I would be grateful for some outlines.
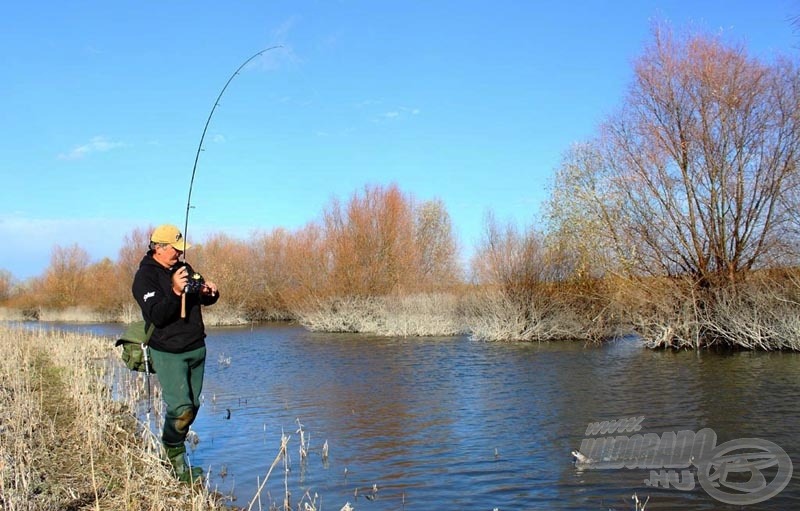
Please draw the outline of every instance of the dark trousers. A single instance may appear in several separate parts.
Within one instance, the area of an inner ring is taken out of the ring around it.
[[[166,406],[166,412],[162,437],[163,443],[168,446],[177,446],[182,445],[200,407],[200,395],[202,390],[206,353],[206,348],[202,347],[185,353],[169,353],[151,349],[152,362],[162,389],[162,398]]]

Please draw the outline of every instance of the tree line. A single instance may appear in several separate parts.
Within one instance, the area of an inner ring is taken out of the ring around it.
[[[463,268],[450,216],[441,200],[419,202],[396,185],[363,187],[343,203],[336,198],[325,207],[321,219],[292,232],[282,229],[255,234],[245,241],[216,233],[192,250],[191,262],[219,282],[231,311],[250,320],[311,318],[313,314],[376,316],[375,324],[387,324],[386,314],[440,314],[443,302],[429,303],[427,312],[408,306],[407,297],[448,295],[447,309],[465,331],[476,337],[501,340],[599,339],[634,330],[651,346],[692,347],[731,345],[769,349],[798,349],[800,282],[797,271],[799,222],[800,78],[795,60],[781,55],[769,61],[750,56],[744,46],[701,33],[676,33],[668,26],[658,23],[641,55],[634,61],[633,78],[619,108],[601,123],[592,138],[572,145],[555,171],[542,219],[528,226],[504,225],[488,214],[473,259]],[[41,277],[16,285],[8,272],[0,272],[0,301],[21,308],[85,306],[115,311],[131,301],[127,276],[133,276],[149,236],[149,227],[129,233],[116,261],[89,262],[88,254],[78,246],[53,248],[50,266]],[[336,323],[355,330],[350,320]],[[97,281],[115,284],[95,287]]]
[[[282,228],[256,233],[245,240],[218,233],[193,246],[188,254],[193,265],[214,279],[225,292],[225,301],[233,308],[253,320],[291,316],[291,309],[334,296],[378,296],[396,293],[436,292],[464,282],[458,259],[458,248],[450,216],[441,200],[419,201],[393,184],[387,186],[369,185],[353,194],[346,204],[334,199],[325,208],[321,221],[312,222],[293,232]],[[78,245],[56,246],[52,249],[50,263],[43,275],[23,283],[15,283],[10,272],[0,274],[0,297],[6,305],[24,308],[43,307],[57,308],[83,306],[112,311],[131,301],[130,283],[148,244],[152,226],[135,229],[126,235],[116,261],[109,259],[92,262],[87,251]]]

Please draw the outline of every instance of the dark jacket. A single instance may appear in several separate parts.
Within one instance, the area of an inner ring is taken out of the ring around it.
[[[172,268],[164,268],[152,256],[152,252],[148,252],[142,260],[134,278],[132,289],[133,295],[142,310],[142,315],[147,324],[152,324],[156,327],[150,339],[149,345],[156,350],[173,353],[182,353],[205,346],[205,332],[200,305],[211,305],[219,299],[219,292],[214,297],[197,293],[186,294],[186,319],[181,319],[181,297],[172,292],[172,275],[184,262]],[[188,267],[189,275],[194,271]]]

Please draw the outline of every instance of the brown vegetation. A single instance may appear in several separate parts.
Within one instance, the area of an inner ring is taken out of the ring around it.
[[[644,339],[647,346],[655,348],[684,348],[733,347],[764,350],[800,350],[800,274],[795,270],[753,272],[741,277],[735,286],[698,287],[692,280],[679,278],[637,278],[619,284],[623,301],[629,306],[623,316]]]
[[[603,302],[607,298],[598,288],[600,281],[572,273],[568,262],[557,245],[547,244],[545,236],[530,228],[521,233],[512,225],[501,227],[490,214],[486,220],[484,236],[472,261],[473,277],[477,285],[469,300],[469,329],[476,338],[507,341],[544,341],[570,339],[574,340],[597,341],[613,335],[614,331]]]
[[[124,367],[110,339],[84,334],[67,333],[54,330],[24,330],[0,326],[0,509],[11,511],[101,510],[200,511],[220,511],[228,509],[293,509],[288,476],[291,472],[287,448],[291,437],[282,435],[278,452],[267,474],[258,478],[262,482],[246,508],[227,507],[236,495],[213,492],[213,483],[187,485],[176,480],[162,454],[160,441],[148,427],[149,417],[140,422],[134,411],[147,395],[141,374],[131,372]],[[280,503],[262,491],[273,470],[283,462],[285,495]],[[317,509],[317,496],[306,492],[295,502],[299,509]],[[162,421],[159,387],[154,385],[154,424]],[[300,426],[301,455],[309,450]],[[211,467],[207,467],[206,479],[211,475]],[[327,457],[327,443],[323,455]]]
[[[722,344],[764,348],[787,348],[786,324],[778,325],[764,307],[784,314],[797,308],[792,284],[786,281],[765,296],[766,287],[750,278],[758,270],[794,264],[797,259],[796,217],[800,131],[800,74],[792,63],[781,59],[769,65],[748,56],[742,48],[723,44],[718,38],[696,35],[677,37],[663,26],[655,26],[653,40],[635,64],[635,78],[620,112],[603,124],[599,138],[571,149],[557,173],[549,210],[553,237],[557,245],[571,249],[575,255],[572,271],[577,275],[593,274],[620,284],[609,303],[622,310],[650,346],[697,347]],[[735,317],[747,317],[755,323],[749,327]]]
[[[354,310],[361,310],[363,327],[375,331],[369,318],[376,313],[373,306],[348,309],[329,305],[340,302],[367,304],[372,297],[383,301],[382,310],[391,316],[380,323],[380,332],[406,332],[410,335],[448,335],[463,329],[455,326],[453,315],[439,308],[455,301],[442,295],[452,292],[461,282],[457,256],[457,247],[449,217],[441,201],[435,200],[419,204],[395,185],[386,187],[368,186],[352,196],[345,205],[334,199],[326,208],[321,223],[311,223],[295,232],[278,229],[264,233],[256,233],[248,240],[239,240],[223,234],[214,234],[190,249],[188,256],[193,266],[217,284],[225,299],[206,312],[207,324],[235,324],[252,321],[297,319],[310,327],[351,323]],[[50,266],[44,275],[9,293],[4,305],[27,311],[23,316],[34,319],[66,319],[82,313],[92,320],[100,315],[107,320],[130,321],[139,315],[130,293],[130,285],[141,258],[146,251],[151,227],[135,230],[127,236],[116,263],[109,260],[91,263],[88,254],[77,245],[66,248],[54,246]],[[432,319],[426,327],[420,318],[426,315]],[[419,294],[435,293],[427,298]]]
[[[132,404],[112,401],[110,387],[113,377],[108,371],[108,357],[112,344],[108,339],[53,331],[11,329],[0,326],[0,508],[10,510],[57,510],[70,509],[213,510],[226,508],[202,488],[194,488],[176,483],[157,453],[143,445],[137,436]],[[124,383],[126,379],[117,379],[116,384]]]
[[[424,293],[411,295],[392,295],[377,297],[351,297],[322,299],[315,304],[311,304],[299,314],[298,320],[303,326],[312,331],[366,333],[389,336],[448,336],[466,333],[468,321],[464,313],[463,301],[458,295],[441,293]]]
[[[365,187],[362,193],[355,193],[345,206],[334,200],[325,211],[323,227],[309,226],[301,232],[295,258],[289,257],[290,281],[300,286],[289,286],[285,294],[288,307],[296,318],[308,328],[339,331],[366,331],[378,333],[406,335],[450,335],[463,330],[455,312],[455,298],[450,296],[461,282],[456,258],[457,248],[449,217],[440,201],[425,202],[420,205],[393,185],[388,187]]]
[[[543,230],[499,225],[490,215],[471,264],[472,285],[466,288],[449,215],[440,200],[419,203],[396,186],[366,186],[344,202],[334,199],[324,210],[321,218],[292,233],[279,228],[243,241],[218,233],[190,251],[190,263],[219,284],[225,300],[208,311],[209,325],[292,318],[312,329],[385,333],[389,335],[443,335],[467,331],[477,338],[497,340],[604,339],[630,326],[651,346],[692,347],[730,345],[764,349],[797,348],[790,335],[795,331],[797,280],[788,269],[768,285],[762,278],[766,271],[797,266],[800,228],[800,73],[792,61],[781,59],[768,63],[749,56],[741,46],[727,45],[718,37],[690,34],[679,36],[663,25],[655,25],[652,39],[634,65],[634,79],[619,111],[601,124],[597,137],[572,147],[555,173]],[[50,266],[44,276],[18,286],[9,275],[0,273],[0,300],[31,318],[80,306],[113,314],[124,320],[139,315],[130,296],[130,280],[147,244],[148,229],[132,232],[118,260],[89,264],[88,255],[77,246],[54,248]]]

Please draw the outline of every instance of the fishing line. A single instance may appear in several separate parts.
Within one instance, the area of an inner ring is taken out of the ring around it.
[[[221,98],[228,86],[232,81],[247,64],[264,53],[271,50],[282,47],[282,45],[278,45],[262,50],[256,53],[243,62],[229,78],[215,100],[207,119],[198,145],[193,167],[189,186],[183,234],[184,240],[188,240],[188,230],[189,212],[191,208],[191,201],[193,185],[195,177],[200,154],[202,150],[204,139],[212,117]],[[186,261],[186,250],[184,250],[184,261]],[[185,249],[189,247],[184,246]]]

